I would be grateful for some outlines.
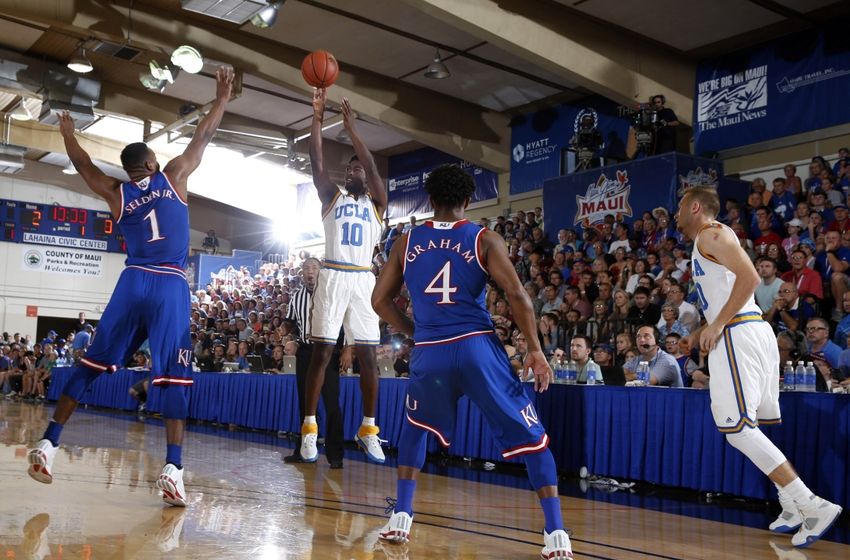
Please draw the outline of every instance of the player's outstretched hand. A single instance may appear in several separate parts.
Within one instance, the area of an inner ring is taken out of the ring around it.
[[[343,96],[342,103],[342,111],[344,119],[343,123],[346,130],[350,132],[354,129],[354,122],[356,118],[356,115],[352,109],[349,100]]]
[[[326,103],[327,91],[325,88],[314,88],[312,104],[313,106],[314,118],[322,119],[324,112]]]
[[[232,87],[235,74],[233,67],[226,65],[219,67],[216,71],[216,99],[227,101],[231,98],[232,92]]]
[[[63,111],[58,114],[59,124],[60,133],[65,137],[69,137],[74,135],[75,129],[75,124],[68,111]]]
[[[544,355],[540,350],[533,352],[529,352],[525,360],[524,365],[525,369],[530,370],[534,376],[534,383],[535,391],[541,393],[547,390],[549,385],[553,378],[553,374],[550,366]]]

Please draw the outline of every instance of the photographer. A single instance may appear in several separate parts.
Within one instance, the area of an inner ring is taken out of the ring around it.
[[[661,94],[651,97],[651,107],[656,113],[656,117],[655,121],[657,126],[655,148],[654,154],[674,152],[676,148],[676,132],[675,128],[680,124],[675,114],[672,109],[665,107],[666,98]]]
[[[574,130],[574,134],[569,142],[569,149],[576,153],[576,162],[575,171],[584,170],[599,167],[601,163],[598,152],[604,147],[604,141],[602,135],[597,126],[597,120],[596,113],[593,109],[589,108],[581,112],[577,118],[577,122]]]

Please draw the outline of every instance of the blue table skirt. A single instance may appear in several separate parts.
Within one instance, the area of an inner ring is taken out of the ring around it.
[[[594,387],[555,385],[545,394],[535,394],[529,384],[526,388],[552,441],[550,447],[560,471],[577,472],[582,465],[599,475],[645,481],[656,484],[759,498],[775,498],[774,486],[736,450],[729,446],[713,424],[707,391],[650,388]],[[850,452],[850,396],[810,393],[782,393],[780,401],[784,425],[762,427],[795,466],[809,486],[820,495],[846,506],[850,503],[848,472]],[[190,418],[273,431],[298,432],[299,428],[295,375],[228,374],[197,373],[190,394]],[[458,404],[456,437],[449,451],[452,455],[503,461],[489,429],[477,408],[464,397]],[[114,374],[101,376],[82,399],[82,403],[134,411],[137,404],[127,393],[129,387],[148,373],[121,370]],[[382,435],[392,447],[397,447],[404,415],[405,379],[381,379],[377,416]],[[352,439],[363,417],[358,377],[343,377],[340,381],[346,439]],[[47,398],[57,400],[71,368],[56,368]],[[148,409],[159,411],[160,389],[151,388]],[[431,435],[428,448],[433,451],[441,447]]]

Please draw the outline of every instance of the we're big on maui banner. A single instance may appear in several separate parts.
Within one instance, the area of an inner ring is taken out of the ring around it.
[[[433,210],[423,184],[430,171],[442,164],[458,164],[473,177],[476,187],[471,203],[494,199],[498,196],[498,177],[496,173],[432,148],[423,148],[408,153],[392,156],[388,160],[388,206],[387,217],[393,222],[411,215],[431,213]]]
[[[826,30],[804,32],[779,39],[757,47],[700,63],[697,70],[694,114],[695,152],[701,154],[741,146],[850,122],[850,105],[847,101],[847,93],[850,89],[850,42],[847,38],[850,21],[835,23]]]
[[[553,238],[559,229],[573,229],[577,231],[601,224],[609,214],[630,223],[647,211],[660,207],[666,208],[672,217],[677,208],[678,194],[688,188],[698,186],[719,187],[723,173],[722,162],[679,154],[671,153],[598,168],[548,180],[544,183],[543,192],[544,206],[547,210],[544,215],[544,228]]]

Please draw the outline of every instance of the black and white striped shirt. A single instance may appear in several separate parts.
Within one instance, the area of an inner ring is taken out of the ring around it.
[[[312,294],[303,284],[299,289],[292,293],[288,307],[286,319],[295,323],[298,333],[298,340],[299,344],[306,344],[310,343],[311,326],[310,323],[310,312],[312,301]]]

